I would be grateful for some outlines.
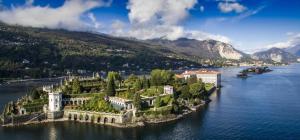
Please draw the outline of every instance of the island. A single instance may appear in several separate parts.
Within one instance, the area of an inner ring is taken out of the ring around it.
[[[273,71],[272,70],[268,68],[270,67],[265,66],[263,67],[253,67],[247,68],[239,72],[239,74],[237,74],[237,77],[240,78],[248,78],[248,75],[251,74],[261,74],[269,72]]]
[[[5,105],[1,118],[2,126],[11,126],[51,122],[62,121],[73,121],[85,123],[91,123],[103,125],[108,125],[118,127],[134,127],[143,126],[146,124],[167,122],[179,119],[203,106],[209,102],[209,95],[221,87],[221,73],[217,71],[203,69],[191,71],[186,71],[182,73],[176,74],[173,71],[156,69],[151,71],[150,75],[146,75],[139,76],[135,75],[123,76],[117,72],[109,72],[105,78],[97,73],[90,77],[72,76],[67,77],[58,84],[45,86],[38,88],[32,90],[28,95],[24,96],[16,101],[12,101]]]

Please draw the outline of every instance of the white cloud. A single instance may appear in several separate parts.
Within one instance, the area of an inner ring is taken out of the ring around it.
[[[176,24],[188,16],[188,10],[194,7],[194,6],[197,2],[197,0],[175,0],[177,1],[171,0],[130,0],[126,8],[130,10],[129,15],[129,19],[131,23],[138,24],[145,24],[153,22],[157,22],[155,23],[161,22],[161,24],[165,24],[172,25]]]
[[[287,32],[286,35],[288,36],[292,36],[296,34],[293,32]]]
[[[219,35],[215,35],[208,33],[200,31],[191,30],[187,30],[182,26],[180,25],[189,14],[189,10],[191,10],[196,4],[198,0],[130,0],[126,8],[130,11],[128,15],[129,16],[130,26],[127,32],[123,32],[123,34],[119,34],[119,36],[129,36],[134,37],[140,39],[144,39],[163,38],[171,40],[175,40],[182,37],[201,40],[208,39],[213,39],[229,43],[230,39],[226,37]],[[204,10],[204,6],[202,9]]]
[[[121,36],[125,34],[124,27],[125,27],[125,23],[119,20],[115,20],[111,25],[111,29],[110,34],[117,36]]]
[[[130,0],[127,4],[127,8],[129,11],[128,15],[129,19],[129,26],[121,21],[117,20],[113,22],[107,33],[118,36],[134,37],[140,39],[164,38],[174,40],[183,37],[191,38],[200,40],[209,39],[213,39],[229,43],[230,39],[224,36],[212,34],[200,31],[190,30],[186,30],[181,24],[189,15],[189,10],[193,9],[197,2],[197,0]],[[34,6],[34,0],[27,0],[23,6],[13,6],[0,11],[0,20],[8,24],[15,24],[34,27],[61,28],[72,30],[88,30],[98,32],[100,27],[103,32],[103,26],[98,21],[96,17],[90,10],[98,7],[109,6],[112,1],[104,2],[104,0],[66,0],[62,6],[54,8],[49,6]]]
[[[14,24],[26,26],[37,27],[58,28],[62,28],[72,30],[84,30],[91,27],[87,27],[88,24],[81,17],[87,15],[83,15],[90,10],[98,7],[107,6],[111,3],[110,2],[106,3],[100,0],[66,0],[62,6],[55,8],[48,6],[36,6],[32,5],[34,1],[32,0],[27,0],[25,4],[22,6],[7,8],[4,10],[0,11],[0,20],[8,24]],[[88,16],[94,23],[95,27],[100,26],[97,22],[96,24],[96,20],[97,19],[93,20],[93,15],[89,14]]]
[[[205,32],[192,30],[190,31],[186,31],[186,37],[191,39],[204,40],[211,39],[220,41],[226,43],[231,43],[231,40],[227,37],[221,35],[217,35]]]
[[[287,41],[279,42],[268,45],[267,44],[267,48],[277,47],[278,48],[284,48],[293,47],[300,44],[300,33],[297,34],[289,35],[289,39]]]
[[[237,13],[241,13],[245,11],[246,9],[247,11],[247,7],[244,6],[237,2],[230,2],[226,1],[224,2],[219,2],[218,7],[221,11],[221,12],[226,13],[233,12],[233,11]]]
[[[95,29],[99,29],[101,26],[101,25],[97,20],[94,14],[92,13],[88,13],[88,17],[91,21],[93,25],[92,25]]]
[[[248,11],[241,14],[237,16],[232,19],[233,22],[238,21],[239,21],[248,17],[252,16],[256,14],[262,10],[267,6],[265,5],[263,5],[256,8],[257,9],[248,10]]]
[[[189,15],[189,10],[192,9],[197,2],[197,0],[175,0],[177,1],[171,0],[130,0],[126,8],[130,11],[128,15],[131,26],[128,32],[129,35],[140,39],[147,39],[163,37],[172,40],[176,39],[184,35],[184,31],[183,27],[178,25]]]
[[[171,40],[175,40],[181,37],[183,37],[184,33],[184,31],[183,27],[179,26],[175,26],[159,25],[150,25],[146,28],[142,27],[133,27],[129,29],[128,35],[135,37],[139,39],[148,39],[159,38],[163,38]]]

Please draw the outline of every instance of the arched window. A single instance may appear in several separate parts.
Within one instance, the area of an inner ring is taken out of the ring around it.
[[[88,122],[89,117],[87,114],[85,117],[86,122],[87,120]]]
[[[111,121],[111,123],[115,123],[115,118],[112,118]]]
[[[77,118],[77,114],[74,114],[74,119],[76,122]]]
[[[109,118],[105,117],[103,122],[106,123],[108,122],[108,119]]]
[[[101,117],[98,117],[97,119],[97,123],[100,123],[101,119]]]

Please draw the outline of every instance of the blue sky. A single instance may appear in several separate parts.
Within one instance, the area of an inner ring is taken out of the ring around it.
[[[0,20],[9,24],[17,24],[26,26],[56,28],[63,28],[71,30],[86,30],[96,32],[101,32],[118,36],[130,36],[143,39],[162,37],[169,39],[175,39],[181,37],[187,37],[201,40],[206,39],[214,39],[230,43],[240,50],[248,52],[252,52],[263,49],[267,47],[285,47],[299,41],[300,35],[300,1],[296,0],[128,0],[70,0],[72,1],[58,0],[1,0]]]

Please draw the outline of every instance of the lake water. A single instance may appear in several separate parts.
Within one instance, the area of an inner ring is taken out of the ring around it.
[[[164,124],[152,125],[140,128],[130,128],[122,129],[105,126],[72,122],[55,123],[36,125],[23,126],[11,128],[0,128],[0,139],[6,140],[25,139],[47,139],[52,140],[59,139],[91,139],[116,140],[120,139],[137,140],[141,139],[150,140],[158,139],[163,140],[177,139],[180,140],[214,139],[300,139],[300,64],[293,64],[293,65],[281,67],[273,67],[274,71],[261,75],[256,75],[244,80],[236,78],[236,75],[241,68],[227,68],[221,69],[222,73],[222,88],[220,92],[214,94],[210,97],[212,101],[198,112],[193,113],[189,116],[178,121]],[[23,94],[28,88],[36,84],[32,83],[28,85],[20,84],[12,86],[0,86],[0,106],[3,107],[3,104],[12,99],[15,99]]]

